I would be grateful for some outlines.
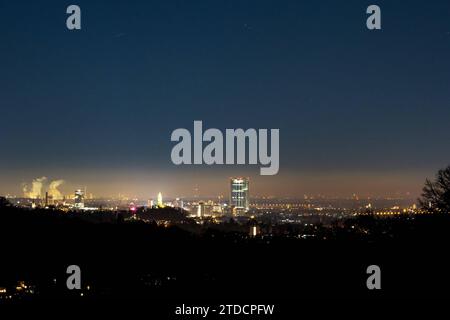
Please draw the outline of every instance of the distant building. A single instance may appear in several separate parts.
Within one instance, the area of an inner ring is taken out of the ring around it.
[[[198,203],[197,212],[197,217],[204,217],[205,215],[205,206],[204,202],[200,202]]]
[[[214,204],[212,207],[212,212],[218,214],[222,214],[224,212],[223,207],[219,204]]]
[[[237,215],[245,213],[249,211],[249,178],[243,178],[237,177],[239,178],[231,178],[230,183],[230,206],[232,209],[234,214]]]
[[[179,199],[181,198],[176,198],[174,202],[173,203],[173,207],[176,208],[180,208],[180,209],[184,208],[184,204],[183,200]]]
[[[251,237],[255,237],[259,235],[260,233],[260,228],[259,226],[255,224],[256,225],[251,225],[250,227],[249,234]]]
[[[79,189],[75,191],[74,204],[75,208],[79,208],[80,209],[84,208],[84,192],[80,189]]]
[[[162,194],[163,193],[159,192],[157,198],[157,206],[161,208],[164,207],[163,201]]]

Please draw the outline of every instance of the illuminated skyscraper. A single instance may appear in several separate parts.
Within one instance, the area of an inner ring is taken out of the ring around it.
[[[205,212],[205,206],[204,202],[200,202],[198,203],[197,212],[197,217],[204,217],[205,213],[204,210]]]
[[[74,204],[75,208],[84,208],[84,192],[80,189],[79,189],[75,191]]]
[[[163,203],[162,194],[163,193],[159,192],[157,198],[157,206],[162,208],[164,206]]]
[[[231,178],[230,189],[230,206],[232,207],[235,214],[240,214],[248,212],[249,208],[249,178]]]

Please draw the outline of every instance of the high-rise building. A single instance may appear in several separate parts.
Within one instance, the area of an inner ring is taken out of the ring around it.
[[[199,217],[200,218],[205,216],[205,206],[204,202],[200,202],[198,203],[197,212],[197,217]]]
[[[74,204],[75,208],[84,208],[84,191],[83,191],[80,189],[79,189],[75,191]]]
[[[162,193],[160,192],[159,191],[157,198],[157,206],[161,208],[164,206],[163,203]]]
[[[249,178],[244,178],[238,177],[236,178],[231,178],[230,183],[230,205],[232,209],[234,214],[240,214],[245,213],[249,211]]]

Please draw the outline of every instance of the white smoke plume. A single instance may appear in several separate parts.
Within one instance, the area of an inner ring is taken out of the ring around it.
[[[63,197],[62,193],[58,190],[58,187],[64,183],[64,180],[60,180],[62,179],[58,180],[55,180],[50,183],[48,191],[48,195],[54,200],[59,200],[63,199]]]
[[[31,186],[31,188],[28,184],[24,184],[23,188],[24,196],[27,198],[35,199],[42,198],[43,185],[47,179],[46,177],[40,177],[42,178],[37,178],[32,181]]]

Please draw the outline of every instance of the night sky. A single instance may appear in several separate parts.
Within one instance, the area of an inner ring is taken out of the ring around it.
[[[43,176],[65,180],[62,190],[70,194],[73,188],[85,186],[96,195],[124,194],[151,197],[160,191],[169,196],[191,196],[197,187],[201,195],[227,194],[228,176],[243,175],[252,177],[252,195],[300,196],[304,194],[351,195],[417,195],[425,179],[450,163],[450,1],[444,1],[170,1],[0,1],[0,194],[21,194],[21,184]],[[259,166],[174,166],[170,159],[171,148],[170,133],[177,128],[193,129],[193,120],[202,120],[205,128],[280,128],[280,170],[277,176],[259,176]],[[77,3],[82,9],[82,31],[69,31],[66,27],[66,7]],[[366,7],[378,3],[382,12],[382,31],[369,31],[366,27]]]

